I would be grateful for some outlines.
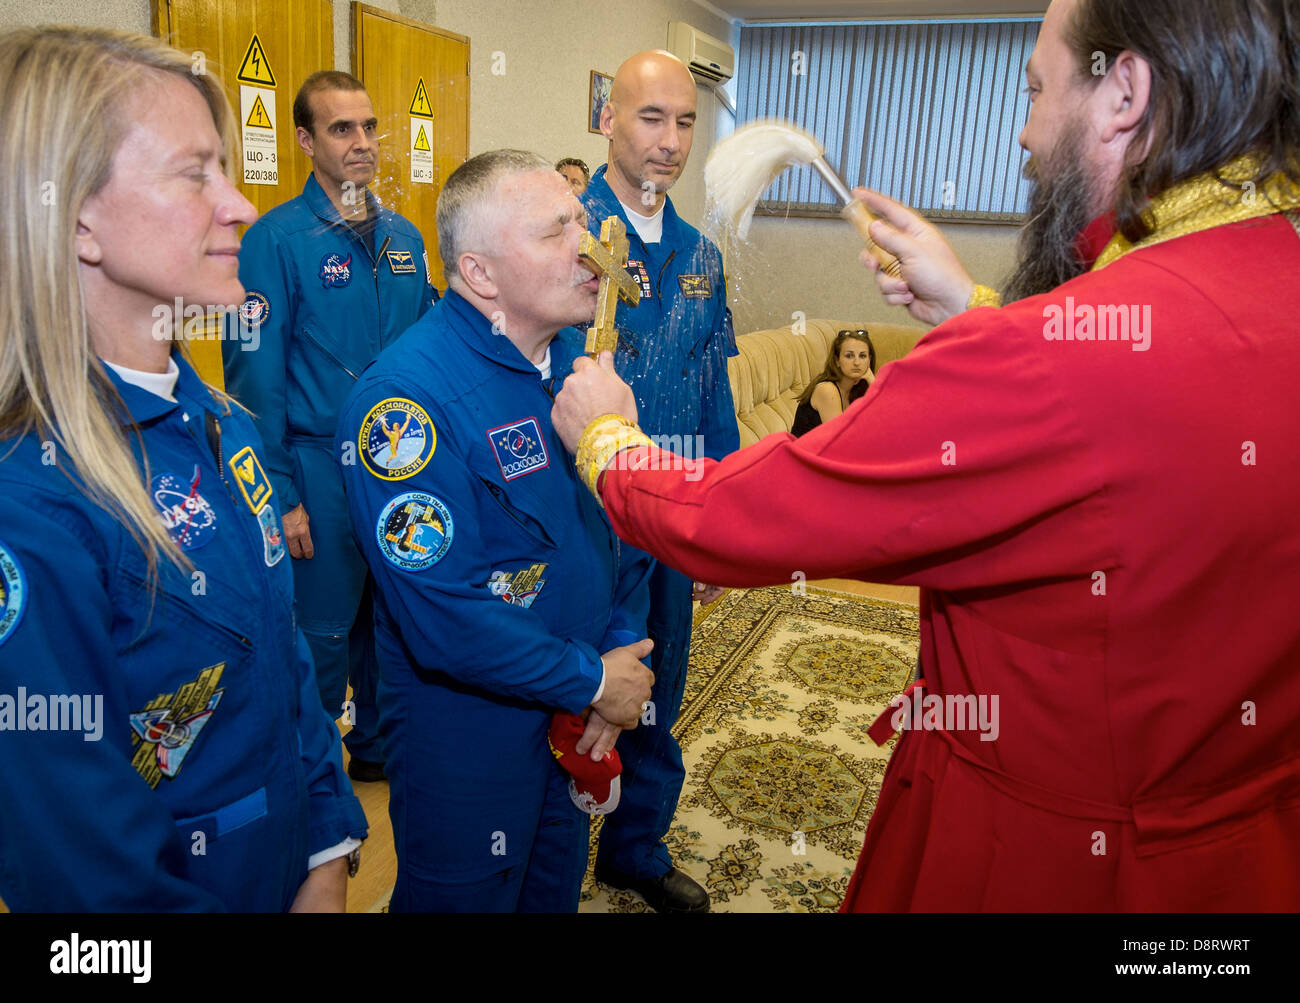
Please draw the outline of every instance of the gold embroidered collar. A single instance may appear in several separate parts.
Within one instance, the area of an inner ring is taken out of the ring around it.
[[[1268,178],[1260,191],[1251,186],[1244,191],[1225,186],[1209,172],[1175,185],[1154,198],[1143,216],[1153,231],[1135,244],[1117,232],[1094,262],[1093,271],[1102,268],[1129,252],[1207,229],[1300,208],[1300,189],[1279,173]],[[1249,153],[1231,161],[1219,172],[1226,180],[1244,183],[1257,174],[1257,156]]]

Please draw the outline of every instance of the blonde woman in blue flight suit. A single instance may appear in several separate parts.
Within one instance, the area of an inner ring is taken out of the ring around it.
[[[336,730],[322,710],[306,645],[294,624],[292,582],[282,536],[280,500],[266,476],[262,443],[245,413],[201,382],[172,341],[175,302],[220,308],[240,303],[237,228],[257,215],[224,174],[233,139],[231,111],[215,78],[192,74],[190,57],[140,35],[72,28],[14,30],[0,37],[0,196],[6,212],[0,302],[0,762],[0,896],[15,911],[343,910],[347,873],[367,824],[341,767]]]

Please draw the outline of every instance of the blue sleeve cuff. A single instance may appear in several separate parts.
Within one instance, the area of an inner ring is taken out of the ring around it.
[[[349,789],[348,793],[335,795],[326,793],[313,794],[310,799],[311,822],[309,844],[309,855],[313,857],[338,845],[348,839],[364,840],[368,835],[368,824],[359,800]]]
[[[572,713],[578,714],[591,704],[603,688],[604,682],[604,666],[599,654],[592,646],[580,641],[570,640],[576,651],[580,677],[575,683],[575,700],[582,701],[576,705],[572,702],[564,708]]]
[[[273,490],[278,499],[278,503],[281,515],[297,507],[302,503],[293,478],[277,473],[268,472],[268,477],[272,484]]]
[[[608,651],[613,648],[634,644],[644,636],[644,634],[638,636],[634,631],[615,627],[607,632],[602,642],[603,650]]]

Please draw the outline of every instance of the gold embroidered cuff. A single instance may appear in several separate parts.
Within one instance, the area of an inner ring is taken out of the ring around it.
[[[636,425],[621,415],[611,413],[601,416],[590,422],[579,441],[575,462],[580,478],[596,498],[601,501],[596,482],[600,474],[614,457],[624,449],[654,444]]]
[[[983,306],[998,307],[1002,306],[1000,294],[996,290],[987,286],[976,284],[965,309],[969,310]]]

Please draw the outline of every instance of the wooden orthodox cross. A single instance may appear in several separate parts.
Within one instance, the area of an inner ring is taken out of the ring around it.
[[[602,351],[615,352],[619,336],[614,323],[619,297],[632,306],[639,305],[640,287],[626,269],[629,247],[625,225],[617,215],[611,215],[602,222],[599,241],[589,231],[580,237],[579,257],[599,278],[599,288],[593,326],[587,330],[586,354],[595,360]]]

